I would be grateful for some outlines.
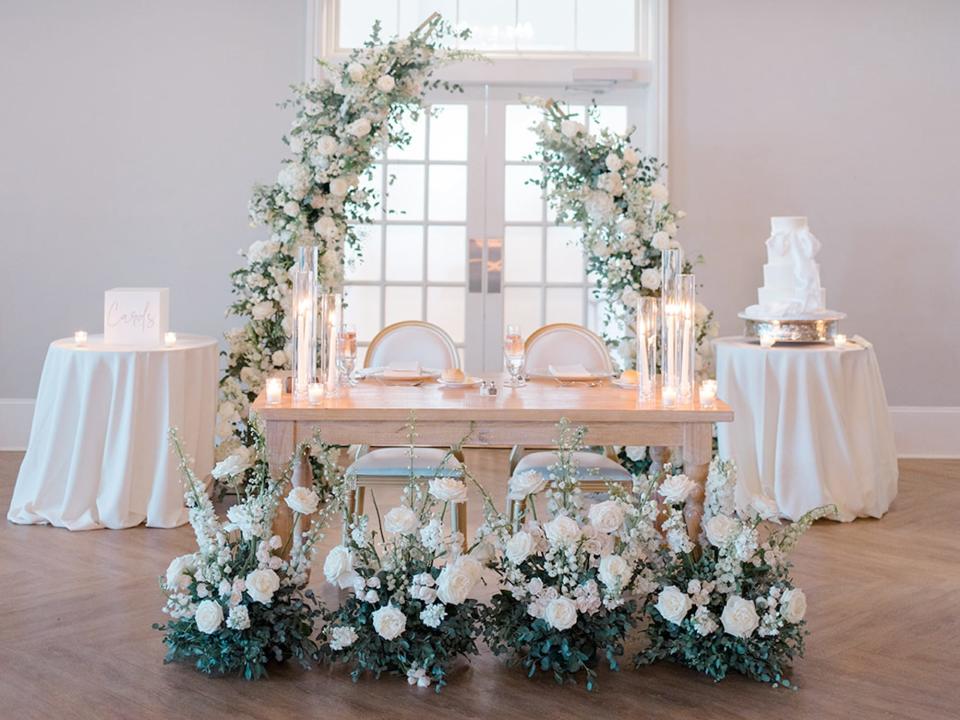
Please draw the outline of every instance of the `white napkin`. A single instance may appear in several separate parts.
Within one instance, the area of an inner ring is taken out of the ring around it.
[[[405,362],[393,362],[382,372],[382,377],[386,378],[403,379],[414,377],[420,377],[422,373],[419,361],[407,361]]]
[[[549,371],[552,376],[563,378],[591,378],[595,375],[589,371],[581,364],[574,364],[572,365],[549,365]]]

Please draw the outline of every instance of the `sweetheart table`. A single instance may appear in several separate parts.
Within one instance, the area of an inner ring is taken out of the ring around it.
[[[534,380],[519,388],[502,387],[503,376],[493,375],[502,389],[497,396],[483,396],[475,389],[449,389],[432,382],[416,387],[365,381],[348,388],[341,388],[339,396],[326,397],[316,406],[284,394],[279,404],[267,404],[263,393],[254,401],[253,410],[264,422],[269,463],[275,473],[289,461],[297,444],[310,440],[317,430],[324,443],[339,445],[402,446],[408,443],[406,424],[414,414],[418,445],[444,447],[462,443],[467,447],[555,446],[558,422],[563,418],[588,428],[585,443],[592,445],[643,445],[681,448],[685,471],[700,487],[699,497],[692,500],[697,524],[696,505],[702,501],[702,492],[712,454],[712,423],[732,421],[734,412],[719,399],[712,407],[701,407],[697,401],[687,405],[664,406],[659,397],[653,402],[639,406],[636,390],[619,388],[606,381],[593,387],[585,384],[564,385],[548,380]]]

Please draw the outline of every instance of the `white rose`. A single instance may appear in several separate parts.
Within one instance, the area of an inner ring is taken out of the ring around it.
[[[358,638],[356,631],[351,627],[335,627],[330,632],[330,645],[332,650],[341,650],[352,645]]]
[[[578,134],[585,131],[585,126],[577,121],[569,120],[563,120],[561,123],[561,133],[568,138],[573,138]]]
[[[576,521],[564,515],[560,515],[544,525],[544,529],[547,537],[551,544],[555,546],[565,546],[575,543],[581,537],[581,531],[579,526]]]
[[[704,525],[704,529],[709,542],[716,547],[723,547],[728,543],[739,533],[740,523],[736,520],[726,515],[713,515]]]
[[[655,183],[650,186],[649,191],[651,196],[655,201],[666,202],[669,195],[667,188],[662,183]]]
[[[247,254],[247,258],[249,262],[261,262],[270,258],[279,248],[279,244],[273,241],[265,240],[256,240],[249,248]]]
[[[184,590],[189,586],[191,579],[187,572],[196,569],[196,554],[180,555],[173,559],[169,565],[166,572],[166,586],[170,589]]]
[[[757,495],[752,498],[750,507],[761,519],[778,523],[780,514],[776,502],[770,498],[761,495]]]
[[[211,634],[217,631],[223,622],[223,610],[219,602],[212,600],[203,600],[197,607],[195,614],[195,621],[198,629],[205,634]]]
[[[669,222],[664,225],[664,231],[667,232],[670,237],[674,237],[678,232],[678,228],[676,224],[672,222]]]
[[[363,65],[354,61],[346,67],[348,75],[353,82],[359,82],[364,78],[365,69]]]
[[[509,483],[508,498],[512,500],[524,500],[527,496],[538,493],[546,487],[547,482],[541,473],[534,470],[528,470],[511,477]]]
[[[355,579],[359,577],[354,569],[354,561],[352,552],[346,547],[341,544],[331,549],[325,560],[323,571],[328,582],[341,588],[353,587]]]
[[[510,562],[518,565],[524,561],[531,553],[535,546],[535,539],[528,533],[521,530],[514,534],[507,542],[505,546],[505,553]]]
[[[562,631],[573,627],[577,621],[577,609],[576,605],[573,601],[566,597],[561,596],[553,599],[547,603],[543,615],[543,619],[551,626],[558,630]]]
[[[462,503],[466,501],[467,497],[467,487],[465,483],[453,477],[437,477],[430,480],[429,485],[429,492],[433,497],[442,502]]]
[[[601,582],[608,588],[618,588],[622,589],[631,576],[631,569],[629,564],[624,558],[619,555],[607,555],[601,559],[598,571],[598,576]]]
[[[749,600],[737,595],[731,595],[728,599],[721,615],[721,620],[725,632],[736,637],[743,638],[749,637],[758,626],[759,620],[753,601]]]
[[[244,447],[240,447],[223,460],[216,464],[210,474],[217,479],[239,475],[252,466],[256,458],[255,453],[251,448]]]
[[[630,308],[635,307],[639,297],[638,293],[632,287],[626,287],[621,295],[621,302],[626,306]]]
[[[805,615],[807,608],[807,601],[805,595],[801,589],[797,588],[793,588],[785,591],[781,597],[779,606],[781,615],[785,621],[794,624],[801,622]]]
[[[395,79],[389,75],[383,75],[377,80],[376,85],[378,90],[384,93],[389,93],[395,88],[396,84]]]
[[[659,613],[669,622],[673,624],[679,625],[686,616],[692,605],[691,599],[677,587],[671,585],[663,588],[658,596],[658,600],[655,606]]]
[[[634,219],[629,218],[625,218],[620,220],[618,224],[618,229],[625,235],[631,235],[635,232],[636,228],[636,223]]]
[[[623,158],[624,162],[631,165],[636,165],[639,161],[639,154],[633,147],[629,147],[624,150],[623,154]]]
[[[670,247],[671,242],[669,234],[664,231],[659,231],[653,235],[651,243],[653,247],[662,252]]]
[[[449,604],[461,604],[466,600],[469,593],[480,579],[481,567],[477,561],[467,556],[461,556],[454,562],[445,566],[441,571],[436,581],[437,585],[437,597],[441,602]]]
[[[329,216],[323,214],[314,225],[314,230],[322,237],[327,240],[336,239],[339,231],[336,222]]]
[[[683,503],[687,498],[696,488],[696,484],[683,474],[668,476],[660,485],[658,492],[664,499],[667,503],[675,505]]]
[[[588,516],[591,524],[604,533],[612,533],[620,528],[624,520],[624,511],[618,502],[612,500],[608,500],[603,502],[592,505],[589,509]]]
[[[623,166],[623,162],[621,158],[613,153],[606,155],[605,164],[607,168],[610,172],[616,172]]]
[[[371,123],[366,117],[362,117],[348,125],[346,129],[349,134],[357,138],[365,137],[371,130]]]
[[[279,589],[280,583],[279,577],[275,571],[268,568],[254,570],[245,577],[246,591],[250,596],[254,600],[264,604],[269,604],[271,601],[275,592]]]
[[[335,138],[329,135],[324,135],[317,140],[316,147],[317,152],[323,155],[328,155],[332,154],[336,151],[338,144]]]
[[[350,188],[350,184],[347,178],[337,177],[330,181],[330,193],[341,198],[346,195]]]
[[[283,210],[285,214],[291,217],[296,217],[300,214],[301,208],[299,203],[292,200],[285,203],[283,207]]]
[[[272,301],[261,301],[252,306],[251,311],[252,317],[256,320],[263,320],[273,316],[276,314],[276,304]]]
[[[286,353],[282,350],[277,350],[273,352],[271,359],[272,363],[276,367],[283,367],[287,360]]]
[[[642,286],[650,290],[656,290],[660,287],[661,281],[661,273],[659,269],[647,268],[642,271],[640,279]]]
[[[641,462],[646,458],[647,450],[647,446],[625,446],[625,455],[631,460],[635,462]]]
[[[418,520],[415,512],[407,506],[402,505],[392,508],[384,517],[384,527],[387,532],[404,535],[412,534],[418,529]]]
[[[295,512],[305,515],[313,514],[317,510],[319,502],[319,496],[313,489],[306,487],[294,487],[285,499],[286,504]]]
[[[404,613],[392,605],[387,605],[376,610],[372,615],[374,628],[379,635],[388,641],[396,638],[404,632],[406,623],[406,617]]]

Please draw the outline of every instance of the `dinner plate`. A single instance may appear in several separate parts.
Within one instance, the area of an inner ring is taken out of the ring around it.
[[[630,383],[622,381],[620,378],[616,378],[611,381],[611,383],[621,388],[628,389],[638,389],[638,383]]]
[[[457,382],[446,381],[441,378],[437,381],[440,386],[453,389],[460,388],[474,387],[478,385],[482,382],[482,378],[476,377],[465,377],[463,381]]]
[[[589,371],[590,375],[559,375],[551,373],[549,370],[541,369],[529,371],[528,376],[537,379],[550,379],[562,382],[568,382],[573,383],[578,382],[589,383],[608,378],[612,375],[608,372],[599,372]]]
[[[385,375],[386,368],[382,368],[366,373],[364,377],[373,378],[380,381],[399,384],[406,383],[419,383],[440,377],[440,370],[425,368],[421,369],[420,375],[397,375],[389,376]]]

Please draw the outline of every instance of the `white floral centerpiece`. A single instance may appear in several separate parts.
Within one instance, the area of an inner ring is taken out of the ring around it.
[[[160,583],[167,598],[164,611],[170,618],[165,624],[153,626],[165,633],[164,640],[168,650],[165,662],[180,661],[192,662],[198,670],[210,674],[238,674],[249,680],[265,676],[268,664],[294,658],[307,667],[317,647],[313,639],[314,619],[320,615],[318,605],[307,584],[315,544],[322,532],[324,511],[318,511],[319,497],[313,488],[299,487],[282,496],[289,479],[260,478],[258,492],[249,494],[228,509],[226,521],[220,517],[184,455],[176,431],[171,431],[171,442],[178,456],[185,489],[185,499],[198,547],[196,552],[173,559]],[[282,501],[298,516],[315,517],[311,528],[294,541],[293,537],[282,538],[272,532],[273,519]],[[262,456],[253,462],[266,466]]]
[[[331,549],[325,560],[323,569],[327,582],[350,593],[338,608],[325,611],[320,658],[351,666],[354,681],[367,671],[379,678],[384,672],[406,676],[408,683],[427,688],[433,683],[438,692],[445,684],[450,665],[456,657],[477,654],[476,639],[480,632],[480,605],[470,594],[481,579],[482,564],[463,552],[463,534],[449,531],[444,521],[448,509],[452,519],[453,505],[466,500],[467,486],[463,479],[438,475],[427,482],[412,477],[404,489],[401,503],[381,517],[377,508],[376,528],[370,527],[370,516],[353,514],[349,499],[355,489],[355,479],[348,476],[337,492],[349,532],[343,543]]]
[[[783,686],[792,685],[785,674],[794,658],[802,656],[804,650],[806,599],[802,590],[793,585],[786,556],[812,522],[833,512],[832,506],[815,509],[799,520],[771,532],[764,521],[778,522],[776,506],[768,498],[756,497],[749,508],[737,510],[734,503],[735,469],[731,462],[714,459],[709,471],[701,536],[696,544],[677,530],[683,524],[682,509],[691,489],[683,476],[675,476],[660,486],[668,514],[664,526],[666,541],[657,592],[646,608],[650,620],[646,630],[651,645],[634,659],[638,666],[665,659],[689,666],[719,681],[732,670],[757,680]]]
[[[657,506],[644,489],[610,483],[607,500],[589,505],[579,486],[572,454],[582,446],[585,428],[572,428],[564,421],[559,425],[558,462],[545,476],[531,470],[510,480],[509,496],[522,504],[516,518],[505,518],[488,501],[485,525],[478,531],[482,542],[491,545],[494,552],[492,566],[502,578],[502,589],[494,596],[484,616],[484,637],[495,654],[508,656],[511,663],[519,662],[531,677],[539,671],[552,673],[558,684],[583,674],[588,691],[596,686],[596,669],[603,659],[616,670],[627,630],[634,624],[637,606],[655,586],[648,561],[656,558],[661,538],[656,528]]]
[[[321,286],[335,287],[341,284],[345,249],[359,251],[358,227],[369,223],[378,198],[362,181],[372,178],[373,164],[385,143],[401,148],[411,140],[402,121],[423,111],[423,98],[431,88],[453,86],[432,76],[438,65],[464,57],[463,53],[443,48],[445,42],[462,36],[435,14],[408,36],[382,41],[376,25],[371,39],[338,64],[322,62],[317,78],[293,88],[293,97],[284,104],[296,114],[285,140],[292,157],[283,162],[275,182],[255,187],[250,206],[251,223],[269,227],[269,237],[255,241],[244,254],[246,263],[231,274],[234,298],[227,312],[245,319],[244,325],[226,332],[227,349],[217,418],[218,460],[253,442],[247,420],[250,404],[263,388],[267,374],[291,368],[291,271],[297,246],[318,246],[321,261],[318,273]]]

